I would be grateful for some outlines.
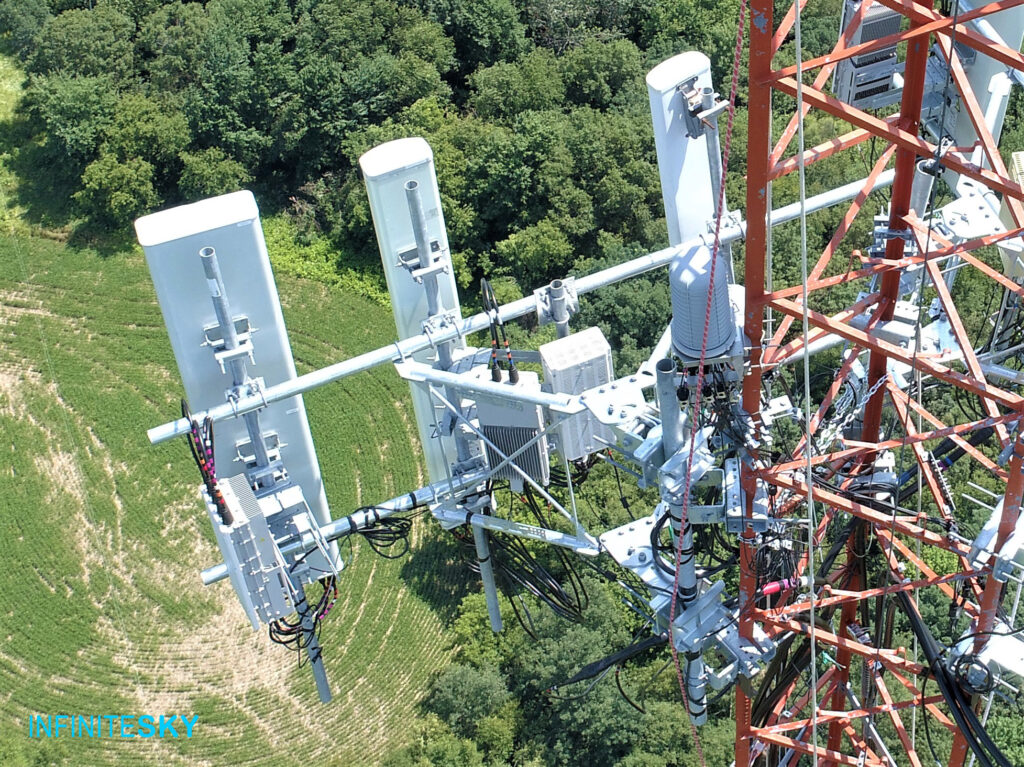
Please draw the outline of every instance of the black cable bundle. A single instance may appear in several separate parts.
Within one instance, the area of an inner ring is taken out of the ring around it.
[[[220,491],[216,479],[213,443],[213,420],[208,416],[201,425],[192,416],[186,400],[182,399],[181,404],[182,417],[189,421],[190,431],[188,438],[190,449],[210,497],[214,503],[223,524],[229,526],[233,524],[233,516]]]
[[[811,660],[811,646],[809,638],[805,638],[793,652],[793,646],[799,637],[794,633],[779,644],[775,656],[761,676],[762,682],[753,700],[751,721],[759,726],[764,724],[779,699],[786,691],[790,683],[806,670]],[[859,532],[866,523],[859,518],[853,517],[839,533],[817,569],[816,579],[824,579],[831,570],[837,558],[846,547],[848,539]],[[833,630],[830,622],[834,607],[816,611],[815,624],[827,630]],[[810,620],[807,612],[795,617],[803,621]]]
[[[623,699],[641,714],[647,713],[642,703],[638,704],[626,692],[622,685],[620,673],[628,661],[650,650],[666,644],[668,640],[667,634],[651,636],[643,640],[638,639],[649,627],[649,623],[641,627],[633,636],[630,644],[625,648],[587,665],[571,678],[560,684],[555,684],[543,691],[545,698],[550,701],[575,701],[585,699],[601,681],[614,669],[616,686]],[[587,680],[592,680],[582,692],[572,695],[560,694],[561,688],[573,685]],[[668,667],[667,662],[639,692],[642,697],[664,669]]]
[[[312,631],[307,633],[303,628],[301,617],[297,615],[293,622],[283,617],[269,623],[269,638],[275,643],[296,651],[299,655],[298,661],[300,666],[303,665],[302,651],[307,648],[312,637],[319,637],[323,620],[336,602],[338,595],[338,590],[335,576],[331,575],[319,581],[323,587],[323,591],[316,607],[312,610],[313,620]]]
[[[642,640],[633,643],[605,657],[586,665],[572,677],[558,687],[567,686],[596,676],[613,666],[621,666],[627,661],[653,648],[668,644],[668,634],[660,635],[652,635]]]
[[[567,581],[574,594],[574,601],[578,606],[577,612],[582,613],[589,603],[589,597],[573,560],[563,548],[553,546],[551,551],[558,561],[566,575]],[[556,529],[549,515],[544,511],[534,495],[531,487],[526,485],[524,495],[526,502],[534,517],[541,526],[550,529]]]
[[[671,511],[667,510],[653,526],[650,536],[650,541],[653,554],[653,563],[665,576],[671,579],[675,577],[675,567],[666,563],[664,555],[668,555],[673,561],[675,557],[675,548],[671,542],[663,543],[661,539],[663,530],[671,518],[679,523],[679,519],[672,517]],[[688,551],[680,550],[681,561],[686,562],[693,553],[692,548]]]
[[[710,563],[706,566],[698,562],[698,576],[702,578],[710,577],[735,565],[738,561],[739,549],[728,542],[716,526],[691,526],[688,521],[686,525],[693,530],[693,546],[679,550],[680,561],[684,563],[695,557],[698,550],[707,557]],[[656,522],[651,531],[650,542],[654,556],[653,563],[668,579],[675,579],[675,567],[665,560],[675,560],[676,548],[672,541],[662,542],[662,536],[670,520],[680,522],[669,510]],[[729,555],[722,558],[717,552],[717,548],[723,548]]]
[[[509,600],[519,623],[530,636],[537,639],[527,607],[521,604],[526,613],[525,618],[516,603],[517,598],[522,603],[521,592],[525,591],[540,600],[561,617],[572,622],[582,622],[582,616],[577,605],[572,604],[572,599],[557,580],[529,552],[520,539],[495,531],[488,531],[492,560],[498,586]],[[466,557],[472,571],[479,573],[480,569],[472,537],[465,529],[456,528],[453,533],[466,548]]]
[[[499,332],[503,342],[509,373],[509,383],[515,385],[519,379],[519,373],[512,356],[510,346],[500,314],[500,308],[492,288],[486,279],[482,278],[480,284],[484,311],[489,315],[492,344],[490,366],[493,382],[501,382],[501,368],[498,356]]]
[[[995,690],[996,681],[992,671],[980,661],[976,655],[971,653],[967,653],[958,657],[953,663],[951,670],[952,675],[959,685],[969,693],[983,695]],[[971,670],[980,670],[984,682],[978,684],[972,680]]]
[[[913,631],[920,643],[930,670],[951,713],[981,767],[1012,767],[1010,762],[993,741],[973,710],[970,698],[957,681],[957,676],[942,660],[943,650],[922,619],[909,595],[905,592],[898,592],[896,596],[909,620]]]
[[[948,436],[940,442],[932,452],[934,459],[943,459],[942,463],[947,468],[964,455],[967,451]],[[918,464],[915,460],[899,478],[899,483],[903,486],[900,491],[898,501],[903,504],[917,492],[916,478],[918,471]],[[984,427],[971,433],[966,440],[972,447],[978,447],[989,440],[995,432],[994,427]]]
[[[376,554],[386,559],[399,559],[410,551],[410,535],[414,519],[423,513],[423,508],[410,514],[397,515],[381,518],[380,511],[391,511],[380,507],[366,506],[356,510],[356,512],[372,513],[375,519],[364,528],[356,529],[350,518],[352,532],[361,535]],[[392,552],[398,546],[397,553]]]
[[[583,612],[589,603],[589,598],[578,572],[565,552],[556,547],[552,551],[566,572],[567,587],[534,557],[522,539],[496,531],[486,531],[489,541],[492,561],[498,585],[509,600],[519,623],[530,636],[536,638],[529,612],[521,598],[522,591],[531,594],[563,619],[575,623],[583,622]],[[466,557],[473,572],[480,572],[480,565],[475,553],[475,545],[469,529],[471,514],[466,525],[451,531],[466,548]],[[529,491],[523,498],[542,526],[551,527]],[[525,616],[520,611],[517,599],[525,612]]]
[[[619,495],[620,504],[630,518],[630,519],[635,521],[635,517],[631,510],[630,505],[624,492],[618,466],[613,463],[612,465]],[[611,453],[610,448],[608,452],[609,456]]]
[[[570,474],[567,475],[565,469],[560,466],[552,466],[550,469],[550,480],[552,484],[561,487],[568,487],[570,481],[574,486],[578,486],[584,482],[589,475],[590,471],[598,459],[596,455],[592,455],[587,460],[581,459],[577,460],[570,463]]]
[[[756,582],[759,589],[768,583],[796,577],[797,563],[798,557],[794,548],[785,546],[775,548],[769,544],[777,540],[784,540],[788,537],[779,533],[775,535],[765,535],[762,540],[764,544],[758,547],[755,553],[754,565],[756,576]],[[793,543],[799,545],[801,541],[793,541]]]
[[[630,645],[605,657],[586,665],[572,677],[561,684],[556,684],[544,691],[547,699],[566,701],[578,700],[586,697],[603,678],[614,668],[616,686],[622,698],[641,714],[648,713],[643,705],[634,701],[626,692],[622,685],[620,673],[628,661],[645,653],[668,643],[668,634],[654,635],[638,641],[639,632],[634,637]],[[586,680],[593,680],[582,693],[571,696],[558,695],[558,691],[563,687],[573,685]],[[641,691],[641,695],[646,691],[646,687]]]

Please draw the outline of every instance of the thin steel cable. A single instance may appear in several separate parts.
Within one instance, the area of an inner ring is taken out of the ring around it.
[[[676,537],[673,585],[670,603],[669,627],[670,635],[669,646],[682,697],[688,713],[689,708],[684,675],[675,644],[671,637],[671,627],[674,623],[678,598],[679,575],[681,568],[683,531],[686,525],[692,468],[696,444],[704,378],[704,367],[711,319],[713,291],[709,289],[705,312],[701,351],[698,367],[697,382],[691,424],[690,445],[681,513],[679,533]],[[724,213],[726,180],[735,116],[735,103],[738,87],[747,12],[747,0],[740,0],[737,36],[732,69],[725,142],[723,147],[722,168],[716,211],[714,236],[709,277],[709,284],[713,286],[721,243],[721,224]],[[695,723],[687,716],[701,765],[706,767],[706,761]]]
[[[923,511],[923,471],[917,471],[917,517],[919,524]],[[918,717],[918,705],[911,708],[912,721],[911,746],[916,749]],[[922,392],[923,387],[921,370],[915,370],[917,395],[923,399]],[[919,639],[915,633],[913,639],[913,661],[917,664],[919,655]],[[923,418],[921,412],[917,410],[917,429],[920,434],[923,430]],[[919,537],[916,541],[916,555],[921,561],[922,553],[922,543]],[[915,340],[916,345],[919,349],[921,338],[921,332],[920,323],[918,323]],[[915,589],[914,597],[916,609],[920,610],[920,591]],[[918,682],[918,675],[914,674],[912,678],[916,688]]]
[[[950,53],[951,60],[944,85],[942,105],[938,126],[938,135],[934,157],[935,162],[941,162],[943,135],[949,100],[949,93],[953,82],[952,61],[957,55],[955,46],[957,26],[960,9],[960,0],[954,0],[953,8]],[[921,398],[922,390],[922,380],[920,371],[915,365],[921,346],[921,334],[920,317],[915,328],[915,344],[911,367],[915,370],[916,395]],[[917,473],[917,517],[919,522],[922,512],[923,490],[923,466]],[[918,309],[920,312],[920,300],[924,293],[927,262],[920,264],[920,275],[917,292]],[[902,475],[906,452],[907,433],[904,429],[903,443],[899,451],[899,461],[897,469],[897,476]],[[916,706],[912,709],[911,748],[916,748],[918,720]],[[928,215],[933,210],[938,187],[939,177],[935,178],[929,194],[928,205]],[[927,260],[932,240],[932,228],[929,223],[922,256]],[[894,503],[890,526],[890,535],[895,535],[895,524],[898,504]],[[915,633],[913,645],[913,659],[917,661],[919,649],[919,640]],[[891,545],[888,550],[888,562],[890,569],[894,567],[894,551]],[[917,426],[919,433],[922,427],[921,414],[917,412]],[[921,555],[921,541],[917,539],[916,546],[918,559]],[[915,605],[919,605],[919,592],[914,590]],[[924,221],[925,211],[914,211]],[[975,758],[972,752],[969,767],[973,767]],[[912,415],[908,412],[907,417],[909,422]],[[915,684],[918,678],[916,674],[913,677]],[[922,712],[923,717],[927,717],[927,712]]]
[[[808,491],[807,500],[807,545],[808,565],[813,575],[815,570],[814,553],[817,528],[813,490],[812,438],[810,420],[812,409],[810,385],[808,259],[807,234],[805,146],[802,68],[802,17],[800,0],[796,0],[794,25],[796,58],[796,106],[798,118],[798,137],[797,158],[799,183],[801,272],[802,280],[802,332],[805,352],[803,356],[805,449],[806,460],[805,479]],[[818,690],[815,586],[812,578],[809,590],[810,662],[811,687],[810,691],[811,709],[811,731],[813,748],[812,763],[815,767],[819,764],[818,751]]]
[[[938,127],[939,133],[934,158],[938,163],[941,159],[942,151],[942,141],[949,98],[949,92],[952,85],[952,64],[950,64],[943,90],[943,100]],[[915,330],[915,346],[911,365],[915,372],[917,396],[922,395],[921,375],[915,364],[921,347],[921,336],[920,317]],[[960,8],[960,0],[954,0],[950,48],[952,60],[955,56],[956,29]],[[917,515],[920,520],[922,506],[923,484],[923,466],[917,477]],[[918,309],[924,291],[927,263],[922,263],[920,267],[921,274],[918,286]],[[904,429],[903,443],[900,448],[897,475],[901,475],[906,453],[907,433]],[[912,748],[916,748],[917,718],[917,706],[912,711]],[[936,178],[930,191],[928,203],[929,212],[934,209],[934,203],[938,187]],[[926,259],[931,247],[932,228],[929,224],[924,250],[922,254]],[[897,505],[894,501],[889,533],[894,536],[897,511]],[[892,569],[894,556],[893,547],[888,548],[888,564]],[[919,645],[915,634],[913,648],[913,658],[917,660]],[[921,414],[917,413],[918,432],[921,428]],[[917,551],[920,558],[921,542],[917,540]],[[919,593],[915,591],[915,604],[919,604]],[[925,216],[925,211],[915,211],[921,217]],[[970,765],[973,765],[974,757],[972,753]],[[908,422],[912,415],[908,412]],[[916,684],[917,675],[913,675]]]

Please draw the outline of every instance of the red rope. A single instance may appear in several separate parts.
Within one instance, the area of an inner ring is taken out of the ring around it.
[[[704,322],[701,351],[698,368],[691,432],[690,452],[688,458],[679,533],[676,540],[674,581],[670,606],[669,645],[683,701],[686,708],[693,738],[702,767],[707,767],[703,749],[699,739],[696,726],[689,717],[689,703],[686,692],[685,680],[677,649],[671,636],[671,628],[675,618],[678,594],[679,574],[681,566],[683,532],[686,527],[691,476],[696,444],[698,414],[700,410],[705,373],[704,369],[712,310],[713,290],[709,287]],[[721,242],[721,224],[724,212],[726,177],[734,124],[735,107],[746,20],[747,0],[740,0],[739,18],[730,89],[726,135],[723,149],[722,172],[716,210],[715,228],[709,279],[710,285],[714,285],[716,268]]]

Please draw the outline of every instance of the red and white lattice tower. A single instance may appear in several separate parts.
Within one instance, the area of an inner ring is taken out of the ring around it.
[[[945,14],[914,0],[876,0],[874,6],[899,13],[897,32],[860,44],[854,31],[873,5],[864,1],[830,53],[802,61],[804,114],[821,112],[850,126],[836,139],[804,151],[802,163],[789,149],[797,130],[798,67],[777,65],[780,49],[791,42],[798,9],[792,6],[779,22],[772,0],[750,0],[745,333],[753,343],[743,387],[743,406],[758,422],[764,378],[780,361],[829,334],[842,338],[854,351],[866,353],[867,390],[878,392],[863,405],[861,434],[840,450],[812,456],[814,466],[851,465],[834,481],[848,485],[886,450],[913,451],[929,505],[951,520],[953,511],[927,446],[951,436],[972,460],[1006,483],[996,546],[1013,532],[1022,500],[1024,441],[1015,426],[1024,411],[1024,396],[987,379],[941,274],[940,264],[952,255],[1014,294],[1024,296],[1024,288],[974,254],[974,250],[1019,236],[1024,219],[1024,191],[1006,169],[980,101],[960,59],[968,54],[1004,70],[1024,70],[1024,57],[1010,45],[978,31],[987,18],[999,30],[1000,13],[1022,5],[1021,0],[1004,0],[976,6],[958,5]],[[870,600],[872,621],[877,597],[937,588],[951,600],[965,593],[964,607],[981,633],[992,629],[1004,586],[985,569],[972,567],[969,544],[910,512],[885,513],[844,493],[813,487],[818,542],[853,517],[860,520],[819,590],[814,609],[834,611],[834,623],[814,629],[816,646],[835,660],[816,677],[817,693],[811,696],[806,676],[792,678],[767,711],[755,709],[750,687],[736,689],[736,765],[776,764],[787,751],[795,762],[869,767],[891,764],[872,737],[865,737],[865,722],[881,722],[895,737],[887,745],[899,764],[934,764],[923,743],[914,744],[908,719],[912,710],[954,733],[949,765],[963,765],[970,755],[967,741],[933,684],[926,685],[926,662],[909,648],[887,645],[886,633],[858,624]],[[877,142],[879,158],[824,252],[812,254],[807,284],[809,335],[802,334],[804,285],[781,284],[769,272],[768,240],[771,181],[842,153],[867,141]],[[911,208],[917,162],[937,157],[944,169],[1001,196],[1013,221],[1008,230],[960,243],[927,227],[923,211]],[[893,318],[905,268],[924,263],[927,287],[934,289],[963,357],[959,364],[895,344],[873,329]],[[906,46],[898,113],[885,116],[840,100],[825,88],[838,63],[898,45]],[[755,540],[751,532],[742,545],[740,632],[749,639],[758,624],[775,637],[810,635],[809,606],[788,595],[770,609],[756,603]],[[921,127],[931,49],[948,64],[948,89],[977,136],[976,145],[939,152]],[[919,391],[899,388],[885,373],[894,360],[933,380],[979,397],[985,417],[946,424],[925,408]],[[807,514],[807,459],[803,443],[788,463],[744,465],[743,479],[750,516],[758,479],[775,487],[794,515]],[[895,169],[884,247],[864,256],[845,241],[856,216],[864,215],[869,191],[892,160]],[[822,295],[842,284],[867,286],[874,276],[876,288],[856,304],[828,315],[814,309]],[[884,585],[866,582],[857,557],[873,537],[893,575]],[[1001,466],[967,440],[972,432],[992,427],[1010,460]],[[812,430],[834,403],[857,355],[849,354],[817,406]],[[929,567],[928,547],[955,554],[956,567],[941,574]],[[794,113],[781,135],[772,131],[772,105]],[[882,434],[883,411],[891,408],[899,420],[889,439]],[[769,312],[781,320],[773,330],[765,323]],[[871,313],[868,326],[853,319]]]

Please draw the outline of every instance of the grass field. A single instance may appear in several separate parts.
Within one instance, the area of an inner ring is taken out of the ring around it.
[[[325,662],[337,697],[327,708],[317,703],[308,670],[295,668],[295,656],[251,631],[227,583],[203,589],[197,571],[219,559],[194,489],[197,481],[184,441],[150,447],[144,430],[173,416],[181,387],[141,252],[102,255],[41,238],[10,236],[0,239],[0,521],[0,764],[41,757],[70,764],[298,764],[313,756],[348,764],[371,764],[410,736],[409,721],[433,671],[447,663],[445,628],[465,574],[458,565],[443,567],[449,550],[420,529],[416,560],[386,562],[358,543],[342,579],[342,597],[324,625]],[[392,371],[384,369],[314,392],[306,400],[334,515],[422,484],[423,474],[406,387]],[[359,298],[335,294],[320,285],[286,278],[279,282],[299,372],[387,343],[393,333],[390,311]],[[62,741],[58,750],[27,739],[27,715],[31,713],[196,713],[201,722],[192,741]]]

